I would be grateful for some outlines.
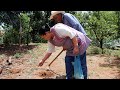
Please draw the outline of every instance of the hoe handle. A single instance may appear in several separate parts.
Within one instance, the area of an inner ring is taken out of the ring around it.
[[[51,61],[49,65],[47,66],[50,66],[56,59],[64,50],[63,50],[53,59],[55,60]]]

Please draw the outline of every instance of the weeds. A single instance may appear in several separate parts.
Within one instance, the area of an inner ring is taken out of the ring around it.
[[[21,53],[17,53],[16,54],[15,53],[13,57],[15,58],[19,58],[23,56],[22,55]]]

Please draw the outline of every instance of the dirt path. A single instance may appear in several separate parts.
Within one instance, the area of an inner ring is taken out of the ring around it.
[[[46,61],[42,67],[38,67],[38,64],[40,60],[41,60],[45,53],[47,46],[47,44],[40,44],[40,45],[30,51],[28,52],[30,53],[24,54],[24,56],[22,58],[18,59],[12,58],[12,65],[7,66],[9,67],[4,68],[1,74],[0,75],[0,79],[56,79],[65,78],[65,67],[64,60],[65,52],[62,53],[51,66],[52,71],[46,71],[46,68],[47,66],[55,57],[60,52],[62,48],[56,48],[56,52],[52,54],[52,56]],[[88,78],[91,79],[119,79],[120,77],[120,68],[119,70],[120,64],[120,60],[113,57],[104,56],[100,55],[96,55],[92,56],[93,55],[87,55],[88,74]]]

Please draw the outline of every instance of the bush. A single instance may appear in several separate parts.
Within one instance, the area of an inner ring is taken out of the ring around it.
[[[113,52],[109,49],[104,49],[103,52],[103,54],[111,55],[111,52]]]
[[[102,50],[98,47],[94,47],[93,46],[89,47],[89,53],[92,54],[101,54]]]
[[[36,34],[33,42],[36,43],[47,43],[47,40],[45,40],[42,38],[37,34]]]

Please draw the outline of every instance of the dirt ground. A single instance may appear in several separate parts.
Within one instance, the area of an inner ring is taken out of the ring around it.
[[[50,58],[46,61],[42,67],[38,67],[39,62],[43,57],[47,48],[47,44],[40,44],[37,46],[31,45],[28,49],[27,47],[28,52],[27,50],[26,52],[26,47],[22,48],[21,52],[23,52],[25,53],[21,56],[23,57],[16,58],[12,56],[13,54],[18,53],[13,51],[17,49],[19,51],[17,47],[16,49],[14,46],[14,49],[5,51],[4,48],[0,47],[0,56],[1,54],[0,61],[0,79],[65,79],[65,62],[64,64],[65,51],[60,55],[50,67],[51,70],[48,71],[47,68],[48,64],[54,59],[61,50],[63,48],[57,47],[56,48],[56,52],[54,52]],[[104,55],[87,55],[87,59],[88,73],[88,79],[120,79],[120,59],[114,58],[116,57],[111,57]],[[11,57],[11,64],[8,65],[7,59],[8,61],[9,57]],[[9,51],[9,55],[8,53]],[[5,55],[3,55],[4,53]],[[6,54],[5,53],[6,51]]]

